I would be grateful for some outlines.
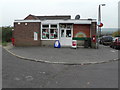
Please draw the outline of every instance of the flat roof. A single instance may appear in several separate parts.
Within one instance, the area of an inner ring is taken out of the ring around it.
[[[41,22],[43,24],[56,24],[63,23],[67,23],[80,24],[91,24],[92,22],[96,22],[96,19],[77,19],[79,20],[73,19],[69,19],[65,20],[16,20],[13,22]]]

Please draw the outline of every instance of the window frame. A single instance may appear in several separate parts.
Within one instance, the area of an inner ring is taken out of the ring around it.
[[[59,40],[59,29],[59,24],[41,24],[41,36],[41,40]],[[49,32],[49,39],[43,39],[42,36],[43,38],[42,30],[46,28],[43,28],[42,26],[45,25],[49,25],[49,28],[47,28]],[[50,36],[50,29],[57,29],[58,33],[57,31],[57,36],[58,38],[56,39],[51,39]],[[51,28],[51,25],[57,25],[57,28]]]

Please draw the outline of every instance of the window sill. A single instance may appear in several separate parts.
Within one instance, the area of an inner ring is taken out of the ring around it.
[[[60,40],[58,39],[40,39],[43,40],[47,40],[45,41],[50,40]]]

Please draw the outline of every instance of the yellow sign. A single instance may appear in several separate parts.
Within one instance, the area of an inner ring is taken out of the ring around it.
[[[79,38],[83,37],[86,37],[86,34],[82,32],[80,32],[76,34],[75,37],[81,37]]]

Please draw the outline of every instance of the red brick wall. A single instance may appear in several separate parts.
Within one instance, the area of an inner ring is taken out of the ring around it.
[[[24,20],[37,20],[38,18],[37,17],[32,15],[28,15]]]
[[[90,37],[90,25],[85,24],[87,25],[81,24],[74,24],[73,27],[73,37],[75,37],[78,32],[80,32],[85,33],[87,37]]]
[[[35,22],[37,23],[33,22],[35,23],[30,22],[32,23],[29,22],[29,24],[28,22],[26,26],[25,23],[19,23],[21,24],[15,23],[14,24],[14,31],[13,36],[15,39],[15,46],[30,46],[37,45],[41,45],[40,38],[40,23]],[[36,41],[34,41],[34,32],[38,32],[38,40]]]
[[[91,38],[93,35],[97,36],[97,22],[92,22],[91,27]],[[91,42],[92,48],[97,48],[96,42],[92,42],[92,44]],[[97,38],[97,37],[96,36],[96,38]]]
[[[94,35],[96,35],[97,27],[97,22],[92,22],[91,27],[91,36]]]

